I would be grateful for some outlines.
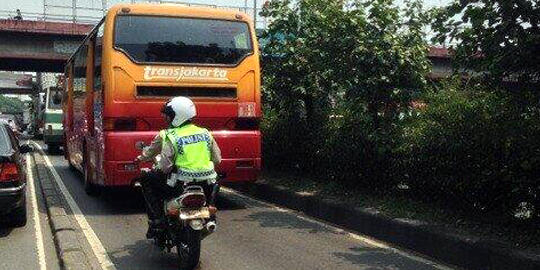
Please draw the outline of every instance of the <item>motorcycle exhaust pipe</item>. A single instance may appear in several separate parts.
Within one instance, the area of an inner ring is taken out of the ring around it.
[[[217,225],[215,221],[209,221],[206,225],[206,229],[207,229],[209,233],[212,233],[216,231],[217,227]]]
[[[217,227],[217,225],[215,221],[209,221],[206,225],[202,232],[202,237],[203,239],[210,235],[211,234],[216,231]]]

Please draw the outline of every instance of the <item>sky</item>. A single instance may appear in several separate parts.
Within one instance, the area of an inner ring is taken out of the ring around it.
[[[35,16],[42,16],[45,8],[46,13],[51,15],[56,14],[67,16],[72,15],[72,10],[69,8],[51,7],[54,6],[65,6],[70,7],[72,3],[72,0],[2,0],[0,3],[0,18],[10,16],[8,15],[14,16],[16,9],[20,9],[22,13],[35,13]],[[249,8],[253,7],[254,0],[164,0],[164,2],[181,2],[199,4],[208,4],[243,7],[247,5]],[[80,7],[98,9],[102,7],[102,0],[77,0],[77,6]],[[452,0],[424,0],[425,6],[430,7],[444,5],[450,2]],[[101,12],[96,10],[82,9],[82,8],[77,11],[81,15],[91,16],[96,18],[101,16]],[[121,2],[141,1],[139,0],[103,0],[107,2],[107,7]],[[257,3],[258,8],[267,0],[255,0]],[[401,4],[403,0],[397,0],[394,2]],[[45,3],[48,7],[43,7]]]

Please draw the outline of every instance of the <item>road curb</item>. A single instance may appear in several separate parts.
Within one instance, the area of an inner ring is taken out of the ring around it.
[[[436,226],[424,224],[410,220],[398,219],[392,219],[376,212],[346,204],[322,199],[315,195],[300,194],[279,186],[274,186],[264,183],[256,183],[244,186],[231,186],[236,190],[254,197],[304,213],[308,215],[378,239],[431,257],[445,263],[473,270],[506,270],[510,269],[531,270],[540,270],[540,255],[522,252],[497,243],[462,237],[458,235],[451,234]]]
[[[37,152],[32,155],[34,165],[33,173],[38,180],[40,189],[45,200],[49,223],[58,256],[62,269],[69,270],[91,270],[88,257],[83,250],[81,244],[78,240],[76,231],[78,227],[70,220],[67,209],[69,209],[61,194],[54,183],[53,177],[42,156],[41,152]]]

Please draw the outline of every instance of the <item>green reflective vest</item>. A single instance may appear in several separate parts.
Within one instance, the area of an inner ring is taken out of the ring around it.
[[[208,130],[192,124],[188,124],[184,126],[160,131],[160,136],[164,145],[166,141],[171,141],[175,154],[175,158],[174,163],[177,170],[176,177],[182,181],[214,180],[217,176],[214,168],[214,164],[211,160],[211,153],[210,144],[212,140],[212,136]]]

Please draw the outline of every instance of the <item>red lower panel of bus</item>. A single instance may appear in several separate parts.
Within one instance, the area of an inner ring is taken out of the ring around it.
[[[213,131],[212,134],[221,149],[222,155],[222,162],[217,170],[227,174],[226,182],[250,182],[256,180],[261,170],[261,135],[259,131]],[[106,185],[117,186],[131,185],[133,179],[139,175],[139,169],[133,167],[132,162],[140,152],[135,147],[136,142],[143,141],[148,145],[157,133],[155,132],[107,132],[105,135],[105,181]],[[149,166],[149,164],[143,164],[143,166]]]

